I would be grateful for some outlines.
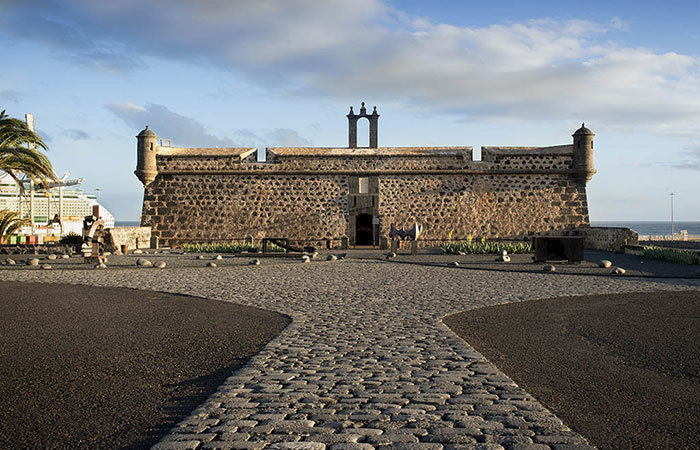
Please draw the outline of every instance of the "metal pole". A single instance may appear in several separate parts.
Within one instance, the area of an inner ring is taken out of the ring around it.
[[[31,233],[33,236],[35,232],[34,211],[34,184],[33,180],[30,180],[30,189],[29,208],[31,227]]]
[[[59,186],[59,221],[60,229],[59,236],[63,237],[63,186]]]
[[[673,191],[671,194],[670,192],[671,200],[671,239],[673,242],[674,238],[674,212],[673,207],[674,209],[673,201],[675,193],[674,195]]]

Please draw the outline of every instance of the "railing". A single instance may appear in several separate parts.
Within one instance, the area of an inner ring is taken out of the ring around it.
[[[700,241],[700,235],[696,235],[688,234],[687,230],[681,230],[680,232],[672,234],[654,235],[639,235],[639,240],[642,241]]]

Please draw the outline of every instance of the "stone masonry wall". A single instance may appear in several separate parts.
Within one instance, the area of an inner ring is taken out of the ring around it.
[[[626,245],[638,245],[638,233],[627,228],[611,227],[591,227],[589,228],[583,228],[579,230],[579,234],[584,237],[584,244],[586,248],[598,249],[607,251],[622,252]]]
[[[126,245],[129,250],[140,248],[149,248],[152,230],[148,227],[115,227],[107,229],[108,236],[106,240],[109,245],[108,251],[112,251],[121,250],[121,246]]]
[[[386,235],[392,223],[402,228],[416,222],[424,225],[423,240],[455,238],[464,239],[470,236],[492,238],[516,238],[542,230],[563,229],[587,225],[589,221],[585,189],[562,177],[549,175],[507,176],[438,176],[434,177],[406,176],[380,178],[379,210],[382,219],[381,234]]]
[[[206,175],[169,175],[159,176],[147,189],[144,197],[143,222],[152,225],[154,235],[159,237],[166,246],[180,243],[227,239],[241,239],[251,236],[258,239],[264,237],[284,237],[297,240],[338,238],[346,234],[347,198],[348,184],[346,176],[280,176],[263,175]]]
[[[424,238],[428,240],[474,237],[516,237],[541,231],[586,227],[589,223],[585,186],[579,183],[570,171],[572,146],[560,146],[541,149],[488,147],[482,153],[483,161],[471,162],[471,150],[465,147],[462,154],[453,148],[441,155],[383,155],[348,157],[316,155],[307,157],[276,155],[267,163],[208,155],[200,157],[158,156],[158,177],[145,188],[142,224],[152,226],[154,236],[159,237],[163,245],[178,245],[186,242],[271,237],[285,237],[295,241],[337,239],[353,236],[351,212],[348,203],[351,194],[356,194],[358,176],[376,176],[380,237],[387,237],[390,225],[407,226],[416,221],[424,225]]]

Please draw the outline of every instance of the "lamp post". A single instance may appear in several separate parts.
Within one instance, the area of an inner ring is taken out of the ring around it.
[[[674,195],[673,191],[671,194],[670,192],[671,204],[671,241],[675,240],[674,239],[674,206],[673,201],[675,193]]]

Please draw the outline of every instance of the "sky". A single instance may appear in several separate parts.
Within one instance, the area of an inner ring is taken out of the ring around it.
[[[582,122],[596,133],[594,160],[598,172],[587,186],[591,221],[669,220],[672,194],[675,221],[700,220],[700,0],[665,2],[600,1],[574,2],[549,1],[333,0],[111,0],[0,0],[0,109],[19,119],[33,112],[37,130],[50,146],[48,154],[58,174],[84,178],[83,189],[93,193],[99,188],[102,203],[121,221],[138,220],[144,189],[133,173],[136,163],[136,134],[147,125],[175,146],[337,146],[347,146],[347,110],[363,101],[379,110],[379,146],[540,146],[566,144]],[[367,145],[366,121],[359,122],[359,146]]]

